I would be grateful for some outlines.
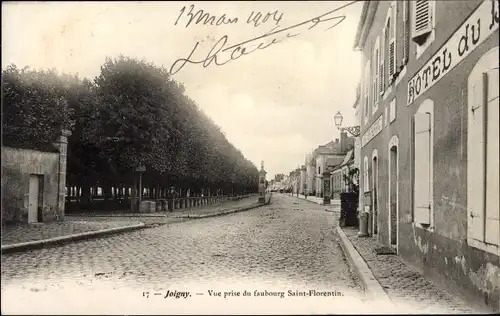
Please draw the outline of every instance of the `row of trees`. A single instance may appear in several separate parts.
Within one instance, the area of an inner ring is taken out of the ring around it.
[[[3,109],[3,145],[42,150],[56,138],[62,128],[72,130],[68,146],[68,186],[81,188],[83,197],[90,195],[90,187],[102,186],[105,196],[109,196],[112,188],[134,188],[137,167],[144,166],[143,183],[146,188],[166,188],[189,189],[192,194],[210,189],[212,193],[219,191],[241,193],[257,190],[259,169],[229,142],[219,127],[201,111],[194,101],[186,95],[184,87],[172,79],[165,68],[143,61],[121,56],[115,59],[106,58],[99,75],[92,81],[47,70],[20,69],[12,64],[2,71],[4,104]]]

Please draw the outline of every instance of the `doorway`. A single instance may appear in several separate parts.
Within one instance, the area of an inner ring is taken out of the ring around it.
[[[372,223],[371,223],[373,235],[377,235],[378,233],[378,160],[376,154],[375,152],[372,161],[372,178],[373,182],[372,187],[373,187],[372,194],[373,194],[372,199],[372,208],[373,212],[372,219]]]
[[[28,223],[36,223],[42,221],[42,215],[41,208],[43,204],[43,198],[42,194],[43,190],[43,175],[37,175],[31,174],[29,180],[29,195],[28,218]]]
[[[390,232],[389,236],[390,240],[390,245],[397,248],[398,224],[398,158],[398,151],[397,146],[390,147],[389,174],[389,206],[390,216],[389,218]]]

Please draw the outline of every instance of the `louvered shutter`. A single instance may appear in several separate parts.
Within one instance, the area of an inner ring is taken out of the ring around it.
[[[486,187],[486,213],[485,242],[496,245],[500,245],[500,207],[498,190],[499,186],[499,140],[498,136],[500,132],[499,127],[499,68],[488,71],[485,75],[485,81],[483,81],[484,87],[488,88],[484,90],[486,93],[485,103],[487,106],[487,128],[486,126],[487,148]]]
[[[469,116],[468,135],[470,141],[468,141],[469,153],[467,158],[468,162],[468,181],[471,185],[469,189],[470,194],[467,195],[470,220],[469,233],[473,238],[480,241],[484,241],[484,212],[485,208],[484,193],[484,172],[483,168],[484,158],[484,143],[483,132],[484,108],[483,77],[474,83],[471,91],[473,103],[469,111],[471,111]]]
[[[379,69],[380,77],[379,85],[380,91],[380,95],[384,95],[383,94],[385,90],[385,85],[384,68],[384,63],[385,62],[381,61],[380,66],[380,71]]]
[[[363,169],[364,177],[364,192],[368,192],[369,190],[369,186],[368,169],[368,161],[367,157],[365,157],[364,162],[364,171]]]
[[[389,65],[389,77],[388,79],[390,84],[392,82],[393,76],[395,73],[395,40],[393,37],[390,41],[389,46],[389,61],[388,59]]]
[[[410,18],[409,14],[410,10],[410,4],[408,0],[404,0],[403,3],[403,34],[404,38],[403,53],[403,63],[405,66],[408,61],[409,57],[410,41]]]
[[[388,60],[389,64],[389,76],[388,81],[389,79],[389,84],[392,82],[396,67],[396,55],[395,57],[396,51],[396,26],[395,21],[396,9],[393,5],[390,10],[391,10],[391,14],[389,34],[389,43],[388,52],[389,56]]]
[[[385,70],[384,66],[385,56],[385,50],[386,32],[386,28],[384,28],[383,31],[383,35],[381,43],[380,55],[379,74],[379,79],[380,77],[379,84],[379,92],[382,96],[385,90]]]
[[[377,103],[379,99],[379,95],[378,91],[379,87],[379,77],[380,71],[379,66],[380,62],[379,55],[379,50],[378,47],[375,51],[374,70],[375,74],[373,84],[374,102]]]
[[[414,16],[413,21],[412,39],[419,44],[423,43],[423,41],[428,34],[432,31],[431,18],[431,5],[429,0],[415,0],[413,2],[414,8],[413,12]]]
[[[371,66],[369,60],[368,60],[365,66],[364,83],[365,98],[364,111],[365,123],[368,119],[369,115],[369,105],[368,107],[369,101],[369,90],[370,90],[372,86],[370,80],[370,68]]]
[[[415,197],[414,195],[415,222],[422,224],[430,224],[430,199],[431,201],[430,183],[431,179],[430,174],[432,166],[430,164],[430,147],[431,143],[430,134],[430,114],[426,113],[417,113],[414,117],[414,148],[415,156],[414,160],[415,168],[415,180],[414,187]]]

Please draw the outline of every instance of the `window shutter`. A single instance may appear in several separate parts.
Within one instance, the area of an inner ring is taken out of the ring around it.
[[[379,57],[379,52],[378,47],[375,51],[374,62],[374,74],[373,87],[374,103],[375,105],[378,101],[379,97],[378,89],[379,89],[378,85],[379,77],[379,70],[380,72],[379,66],[380,62]]]
[[[380,95],[384,95],[383,94],[385,90],[385,86],[384,67],[384,63],[385,62],[381,61],[379,73],[380,73],[380,80],[379,84],[380,90]]]
[[[428,34],[432,31],[431,18],[431,5],[429,0],[417,0],[412,2],[414,6],[413,15],[413,30],[412,39],[419,45],[423,43]]]
[[[365,115],[363,116],[368,117],[368,94],[366,94],[365,97]]]
[[[369,187],[368,168],[368,160],[365,156],[364,166],[365,176],[365,189],[364,191],[366,192],[370,190]]]
[[[364,82],[365,96],[365,102],[364,107],[365,111],[364,112],[365,122],[366,122],[369,116],[369,90],[371,89],[370,74],[370,64],[369,60],[368,60],[365,66],[365,78]]]
[[[431,198],[430,185],[430,174],[432,166],[430,164],[430,147],[431,143],[430,134],[430,114],[426,113],[416,113],[414,119],[414,147],[415,156],[414,160],[415,170],[415,181],[414,185],[415,199],[414,197],[415,220],[417,223],[430,225],[430,221],[431,207],[430,202]]]
[[[391,9],[391,26],[389,32],[389,57],[389,83],[391,83],[392,82],[396,67],[396,55],[395,57],[396,51],[396,18],[395,20],[396,14],[396,7],[392,6]]]
[[[497,68],[487,72],[483,83],[486,88],[486,93],[485,104],[487,104],[487,128],[486,132],[487,140],[487,147],[486,192],[486,215],[485,242],[496,245],[500,245],[500,207],[498,190],[499,184],[499,144],[499,140],[498,136],[500,132],[499,123],[499,69]]]
[[[467,195],[468,202],[468,214],[471,224],[468,228],[470,236],[475,239],[480,241],[484,241],[484,169],[483,171],[484,156],[483,119],[484,111],[483,83],[481,79],[474,83],[471,91],[473,102],[472,106],[469,110],[468,140],[468,182],[473,185],[469,188],[471,193]]]
[[[385,70],[384,66],[385,56],[385,48],[386,32],[386,28],[383,29],[383,34],[381,44],[380,54],[379,75],[379,92],[382,96],[385,91]]]
[[[395,40],[393,37],[390,41],[389,46],[389,77],[388,79],[390,84],[392,81],[393,77],[395,73]]]
[[[410,18],[409,14],[410,10],[410,4],[408,0],[404,0],[403,3],[403,33],[404,37],[403,54],[403,63],[405,66],[408,61],[409,57],[410,39],[410,22],[409,24]]]

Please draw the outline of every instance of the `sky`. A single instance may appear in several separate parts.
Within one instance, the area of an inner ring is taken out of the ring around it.
[[[220,126],[229,140],[250,160],[258,167],[263,160],[268,179],[279,173],[287,174],[304,163],[306,155],[319,146],[341,136],[334,124],[333,117],[338,110],[344,115],[344,126],[355,124],[354,108],[356,85],[360,77],[360,54],[352,50],[362,3],[358,2],[325,16],[311,29],[313,21],[266,37],[261,35],[296,25],[322,15],[350,2],[344,1],[299,1],[295,2],[255,1],[183,2],[163,2],[2,2],[2,62],[4,66],[13,63],[19,67],[54,68],[61,72],[78,74],[91,79],[98,75],[105,58],[122,55],[144,59],[169,70],[177,59],[206,60],[213,47],[219,64],[229,59],[230,52],[216,52],[222,47],[219,39],[227,36],[226,48],[257,37],[256,41],[243,45],[249,53],[261,42],[263,47],[271,43],[272,39],[284,40],[242,56],[221,66],[196,64],[187,63],[172,76],[185,85],[187,94],[196,101],[200,108]],[[188,25],[190,19],[199,9],[215,17],[213,25],[200,23],[196,24],[196,18]],[[324,21],[339,14],[346,17],[342,20]],[[254,17],[261,12],[258,25],[247,18]],[[215,25],[220,18],[225,21],[231,19],[234,23]],[[300,35],[287,38],[287,32]],[[241,49],[232,56],[241,55]],[[188,58],[198,42],[194,53]],[[325,30],[336,23],[335,27]]]

